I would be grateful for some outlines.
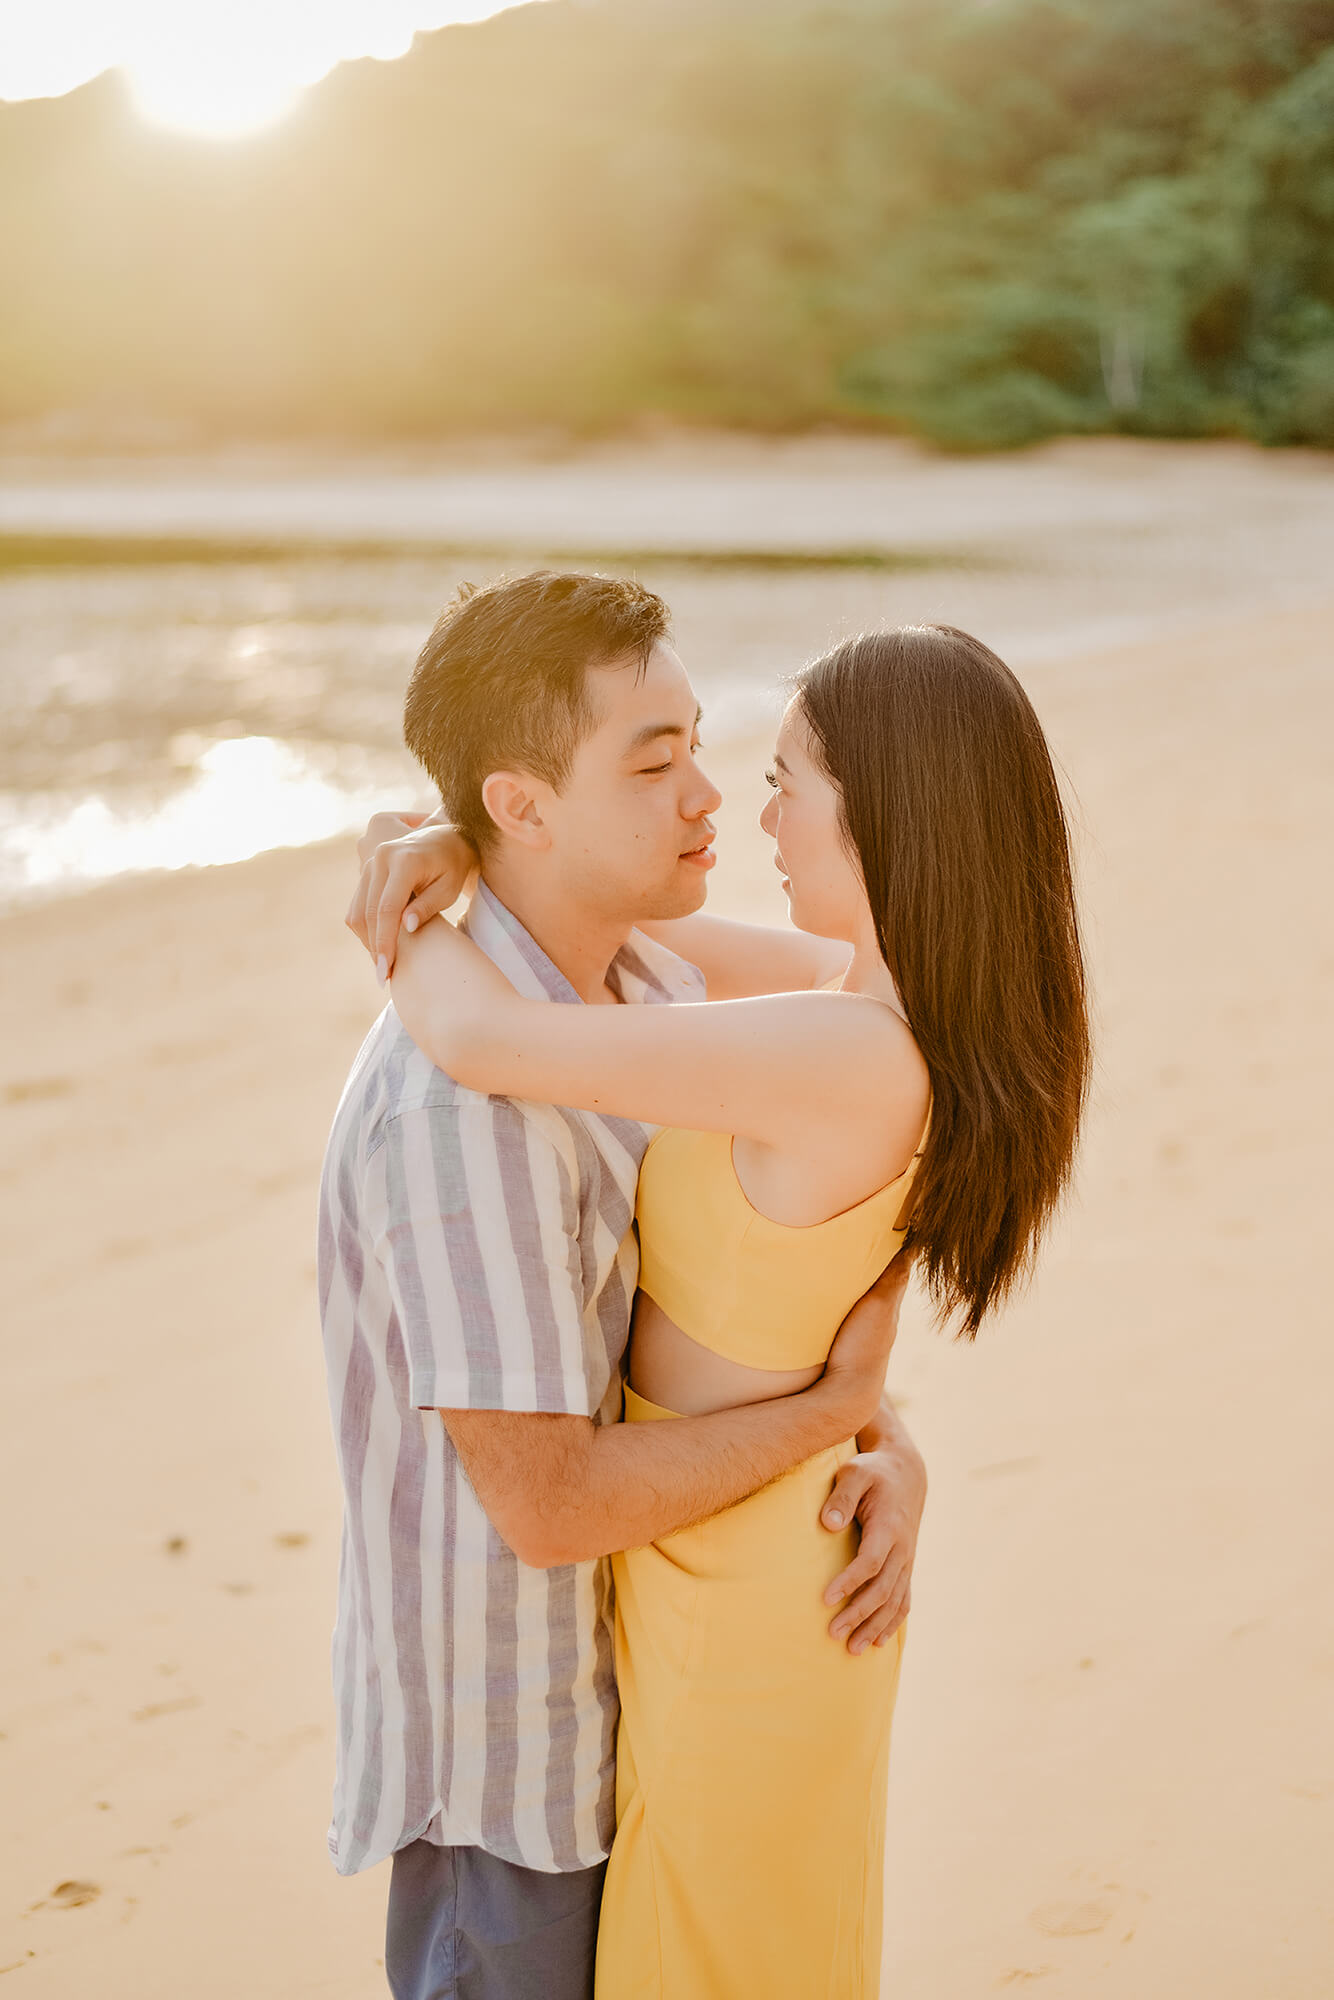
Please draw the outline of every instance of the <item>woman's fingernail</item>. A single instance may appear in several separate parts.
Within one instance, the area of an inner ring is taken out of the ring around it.
[[[842,1513],[836,1510],[830,1510],[827,1516],[827,1519],[830,1526],[835,1527],[841,1526],[843,1522],[843,1517]]]
[[[404,928],[410,933],[414,933],[418,927],[419,919],[417,912],[409,911],[405,917],[404,922]]]
[[[383,953],[376,958],[376,973],[378,982],[382,986],[386,984],[389,970],[387,959]]]

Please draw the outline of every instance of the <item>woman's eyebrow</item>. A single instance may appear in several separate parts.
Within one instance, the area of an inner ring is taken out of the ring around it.
[[[790,767],[786,763],[781,754],[775,752],[773,759],[773,764],[776,769],[789,776],[791,775]]]

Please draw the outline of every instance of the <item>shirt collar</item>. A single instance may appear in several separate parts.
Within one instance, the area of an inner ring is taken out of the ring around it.
[[[582,1004],[571,983],[485,882],[480,882],[461,926],[524,997]],[[705,998],[705,983],[699,969],[636,930],[613,960],[609,976],[622,1001],[652,1004]]]

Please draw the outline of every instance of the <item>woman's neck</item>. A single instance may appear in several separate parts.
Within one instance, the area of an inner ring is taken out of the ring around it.
[[[907,1013],[894,981],[881,955],[878,944],[872,937],[854,941],[853,957],[843,981],[841,990],[879,999],[889,1005],[906,1021]]]

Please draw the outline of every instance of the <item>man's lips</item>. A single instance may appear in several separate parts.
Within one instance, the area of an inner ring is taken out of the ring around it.
[[[711,869],[717,860],[713,850],[714,833],[710,831],[701,842],[691,849],[682,852],[679,859],[705,869]]]

